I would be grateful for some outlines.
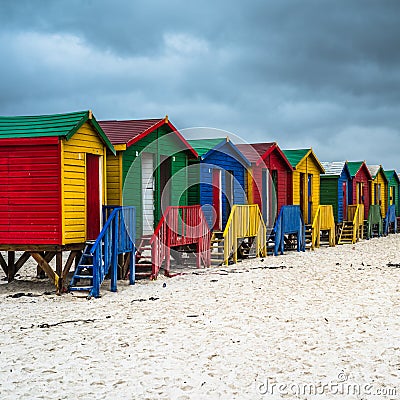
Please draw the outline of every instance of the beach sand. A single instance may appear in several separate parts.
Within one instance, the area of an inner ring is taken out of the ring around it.
[[[400,262],[400,234],[349,245],[318,249],[303,253],[291,252],[283,256],[249,260],[227,267],[190,271],[185,275],[172,278],[159,277],[156,281],[143,280],[130,287],[127,282],[118,282],[118,293],[110,293],[108,281],[103,284],[100,299],[87,300],[74,294],[57,295],[49,281],[36,281],[34,264],[24,268],[15,282],[0,284],[1,315],[0,386],[0,399],[290,399],[400,399],[400,269],[386,264]],[[34,295],[15,298],[9,296],[21,292]]]

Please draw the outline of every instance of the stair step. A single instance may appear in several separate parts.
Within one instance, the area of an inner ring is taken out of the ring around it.
[[[78,279],[93,279],[93,275],[81,275],[77,274],[73,276],[75,277],[73,278]]]
[[[93,286],[70,286],[69,289],[69,291],[88,291],[88,292],[92,290],[93,288]]]

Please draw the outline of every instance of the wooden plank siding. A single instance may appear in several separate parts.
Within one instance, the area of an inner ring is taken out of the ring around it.
[[[380,185],[380,198],[381,200],[379,205],[381,206],[381,212],[383,219],[386,215],[387,210],[388,192],[388,185],[387,180],[383,172],[382,167],[378,172],[375,177],[372,181],[370,191],[371,189],[371,204],[375,205],[379,203],[376,201],[375,190],[375,185]]]
[[[365,163],[360,163],[360,166],[356,173],[353,174],[352,178],[352,182],[350,186],[351,190],[349,196],[349,203],[354,205],[360,203],[364,204],[364,219],[367,219],[368,217],[370,202],[370,175]],[[357,185],[362,183],[363,187],[363,194],[362,192],[363,199],[359,199],[359,202],[357,202]]]
[[[23,144],[17,139],[3,139],[8,141],[8,146],[0,140],[0,243],[10,244],[61,244],[61,222],[60,201],[61,197],[60,174],[60,160],[59,156],[60,148],[58,138],[54,138],[54,144],[44,144],[38,140],[31,139],[29,144]]]
[[[154,155],[155,173],[154,171],[155,183],[154,225],[157,225],[162,215],[161,204],[160,181],[160,172],[158,166],[164,157],[171,157],[171,200],[169,205],[175,206],[188,204],[187,192],[186,192],[188,181],[186,168],[188,164],[188,157],[187,150],[177,135],[166,126],[158,128],[130,146],[122,153],[122,203],[125,205],[131,205],[136,206],[137,218],[137,231],[138,235],[142,235],[143,225],[142,216],[143,212],[142,201],[142,187],[141,183],[142,177],[141,152],[150,153]],[[109,195],[112,190],[109,188]]]
[[[296,166],[296,170],[293,173],[293,205],[300,205],[303,216],[305,221],[312,221],[314,217],[320,203],[320,170],[316,162],[312,157],[308,156],[300,163]],[[312,176],[312,195],[311,193],[312,200],[311,215],[309,220],[308,211],[307,198],[306,200],[304,206],[300,204],[300,175],[301,173],[305,174],[304,184],[302,189],[306,199],[307,197],[308,189],[308,175],[311,174]]]
[[[105,147],[103,143],[96,132],[88,122],[85,122],[69,141],[63,141],[62,152],[63,163],[62,178],[62,204],[63,226],[63,244],[80,243],[86,241],[86,168],[86,154],[92,154],[105,157]],[[102,204],[105,204],[105,174],[102,173],[103,184],[102,195]],[[103,166],[103,161],[100,165]]]
[[[320,201],[322,205],[332,205],[334,214],[335,222],[341,222],[343,217],[343,213],[341,207],[339,207],[339,200],[338,196],[339,192],[339,180],[337,176],[328,176],[320,175]]]
[[[122,162],[123,154],[121,151],[117,151],[117,155],[115,157],[108,149],[106,155],[107,166],[106,170],[107,192],[107,203],[110,205],[114,205],[118,206],[122,205]]]
[[[221,183],[222,193],[226,193],[226,176],[224,171],[230,171],[233,176],[233,204],[229,207],[226,196],[222,195],[222,227],[224,227],[229,217],[229,209],[235,204],[243,205],[248,203],[245,190],[246,184],[246,169],[242,163],[237,159],[237,155],[227,146],[224,146],[217,151],[213,151],[200,162],[200,183],[198,186],[198,193],[199,195],[197,204],[201,204],[207,221],[211,228],[213,225],[213,209],[212,170],[217,169],[222,171],[221,178]],[[195,189],[190,189],[192,201],[194,201]]]

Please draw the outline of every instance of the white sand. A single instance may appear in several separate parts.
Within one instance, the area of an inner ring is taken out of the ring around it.
[[[333,248],[321,248],[314,251],[247,261],[225,268],[200,270],[196,273],[168,279],[161,276],[156,282],[140,281],[134,286],[119,281],[118,293],[110,293],[107,281],[102,288],[102,298],[88,301],[71,294],[60,296],[42,294],[54,289],[48,281],[22,280],[0,285],[1,314],[0,399],[286,399],[400,399],[400,268],[388,267],[387,262],[400,263],[400,234],[391,236]],[[38,325],[94,318],[94,322],[73,322],[42,328]],[[32,292],[42,296],[10,298],[11,293]],[[317,389],[317,385],[334,383],[340,380],[342,385]],[[396,394],[383,396],[371,395],[382,389]],[[350,385],[358,394],[340,394],[340,390],[347,390]],[[312,394],[306,395],[292,393],[304,389]],[[259,268],[272,265],[287,267],[274,269]],[[34,268],[20,273],[34,275]]]

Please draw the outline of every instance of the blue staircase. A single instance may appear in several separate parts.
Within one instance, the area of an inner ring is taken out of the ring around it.
[[[96,241],[86,243],[85,249],[72,277],[69,287],[69,291],[88,292],[88,298],[94,297],[96,298],[100,297],[100,287],[106,277],[109,275],[111,279],[111,292],[117,292],[118,254],[127,254],[129,258],[130,284],[135,284],[135,254],[136,212],[135,207],[122,207],[106,206],[103,210],[104,219],[106,222]]]

